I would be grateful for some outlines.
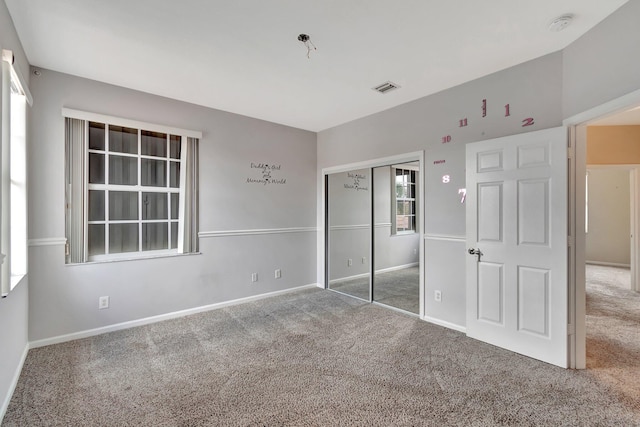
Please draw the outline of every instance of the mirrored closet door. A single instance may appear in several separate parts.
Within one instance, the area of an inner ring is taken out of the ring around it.
[[[351,296],[370,301],[370,277],[371,265],[370,261],[371,241],[371,169],[364,169],[326,175],[327,235],[327,266],[328,288]]]
[[[420,286],[419,259],[418,206],[419,164],[415,162],[373,168],[373,212],[374,256],[373,301],[415,314],[419,314],[419,292]]]

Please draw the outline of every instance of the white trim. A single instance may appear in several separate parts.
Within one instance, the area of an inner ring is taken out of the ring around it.
[[[592,169],[613,169],[630,170],[637,169],[640,165],[636,164],[586,164],[586,166],[587,170]]]
[[[314,233],[318,231],[317,227],[298,227],[296,228],[284,228],[262,229],[234,230],[206,231],[200,231],[197,235],[201,238],[222,237],[256,235],[276,234],[297,233],[305,233],[312,232]]]
[[[153,131],[170,134],[185,136],[200,139],[202,138],[202,132],[198,131],[185,129],[150,123],[101,114],[89,112],[63,107],[62,110],[62,116],[81,120],[99,122],[121,126]]]
[[[581,113],[575,115],[563,120],[563,126],[579,125],[595,119],[599,119],[608,117],[630,108],[637,106],[640,102],[640,89],[639,89],[590,109]]]
[[[457,236],[445,235],[432,234],[428,234],[424,236],[425,241],[426,240],[433,240],[448,241],[465,242],[466,244],[466,237]]]
[[[417,261],[416,263],[412,263],[375,270],[375,274],[391,272],[405,269],[415,267],[421,265]],[[368,277],[370,273],[366,271],[366,273],[359,274],[351,276],[347,276],[342,278],[333,279],[329,281],[329,284],[333,284],[344,281],[351,280]]]
[[[61,237],[56,237],[54,238],[50,238],[28,239],[28,246],[32,247],[43,246],[48,246],[65,245],[68,239]]]
[[[466,327],[462,326],[452,323],[435,318],[427,316],[425,316],[421,319],[423,320],[429,323],[430,323],[450,329],[452,329],[460,332],[466,334]]]
[[[414,263],[412,263],[401,265],[395,266],[377,270],[376,269],[374,274],[391,272],[405,269],[415,267],[420,265],[419,261]]]
[[[1,424],[15,390],[28,353],[30,346],[28,342],[24,349],[19,363],[14,374],[7,393],[0,408],[0,424]]]
[[[364,229],[370,229],[370,225],[368,224],[355,224],[353,225],[337,225],[331,226],[330,225],[329,230],[334,231],[349,230]]]
[[[13,76],[20,86],[23,92],[29,106],[31,107],[33,104],[33,98],[26,81],[23,76],[15,62],[14,53],[10,50],[2,49],[2,59],[10,65],[11,72]]]
[[[340,278],[329,280],[329,285],[334,284],[340,282],[358,279],[367,277],[371,276],[369,272],[365,272],[367,273],[363,273],[351,276],[348,276]]]
[[[340,225],[330,226],[330,231],[343,230],[370,229],[370,224],[356,224],[352,225]],[[373,226],[376,228],[388,228],[392,226],[392,223],[377,223]],[[400,235],[413,235],[417,233],[414,231],[398,233]]]
[[[307,285],[237,299],[178,311],[116,324],[106,326],[88,330],[73,333],[29,342],[29,348],[31,349],[90,337],[102,334],[155,323],[161,321],[173,319],[236,305],[244,303],[256,301],[305,289],[318,287],[316,283]]]
[[[74,263],[67,263],[64,265],[70,267],[75,266],[79,266],[101,264],[118,262],[137,261],[154,259],[180,257],[187,256],[202,255],[201,252],[180,253],[176,252],[154,251],[149,251],[145,254],[144,252],[135,252],[121,253],[122,257],[97,259],[92,259],[84,262]],[[132,254],[144,254],[142,255],[133,257]]]
[[[629,264],[615,263],[600,261],[585,260],[585,264],[594,265],[605,266],[616,267],[625,268],[629,268],[632,266]]]
[[[365,161],[330,167],[324,168],[322,170],[322,175],[326,175],[331,174],[371,168],[382,166],[390,166],[397,163],[410,162],[422,162],[423,150],[414,152],[393,156]]]

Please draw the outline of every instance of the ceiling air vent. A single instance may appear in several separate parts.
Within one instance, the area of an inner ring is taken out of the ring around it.
[[[399,88],[400,86],[396,84],[389,81],[386,82],[375,87],[373,89],[378,92],[383,94],[395,89]]]

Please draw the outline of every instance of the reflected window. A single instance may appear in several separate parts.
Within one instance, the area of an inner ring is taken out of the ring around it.
[[[416,178],[418,173],[416,170],[401,168],[395,168],[394,184],[392,196],[395,202],[392,205],[392,217],[393,233],[395,234],[416,232]]]

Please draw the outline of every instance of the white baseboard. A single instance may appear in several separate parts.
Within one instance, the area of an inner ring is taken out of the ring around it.
[[[402,265],[390,267],[384,269],[380,269],[375,271],[376,274],[383,273],[391,272],[413,267],[419,266],[419,262],[415,262],[417,263],[413,263]],[[368,277],[370,273],[366,272],[361,274],[335,279],[330,280],[329,283],[332,284],[339,282],[356,279]]]
[[[441,326],[458,331],[466,334],[466,327],[465,327],[445,321],[435,318],[427,316],[424,316],[422,320]]]
[[[419,262],[415,262],[417,263],[411,263],[403,265],[396,266],[390,267],[384,269],[380,269],[375,271],[376,274],[380,273],[384,273],[396,271],[414,267],[419,266]]]
[[[259,300],[309,288],[314,288],[320,286],[316,283],[298,287],[227,301],[164,314],[135,320],[111,325],[54,337],[29,342],[29,348],[36,348],[94,336],[110,332],[122,330],[154,323],[166,320],[173,319],[226,307]]]
[[[625,268],[630,268],[630,264],[615,263],[596,261],[590,261],[588,260],[584,262],[587,264],[594,265],[607,266]]]
[[[27,343],[25,346],[21,359],[17,367],[15,372],[9,389],[4,399],[0,408],[0,424],[1,424],[10,402],[16,387],[23,367],[27,356],[30,345]]]

